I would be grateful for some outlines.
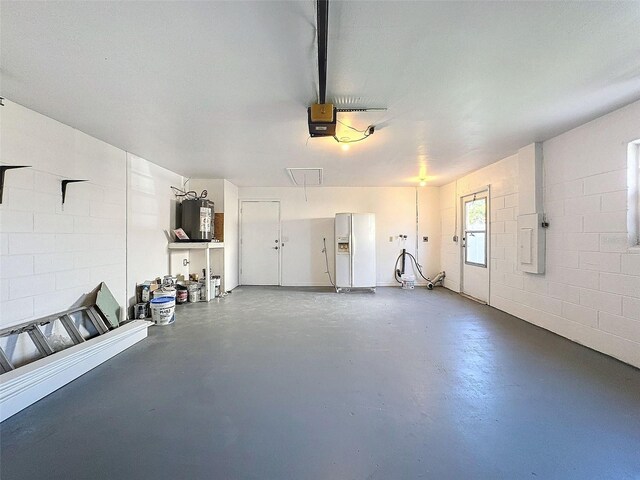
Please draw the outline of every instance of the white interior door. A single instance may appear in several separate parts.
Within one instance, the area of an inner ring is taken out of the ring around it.
[[[484,191],[462,197],[462,230],[463,234],[461,243],[462,253],[462,273],[461,292],[488,304],[489,294],[489,270],[488,266],[489,256],[489,211],[488,192]]]
[[[280,269],[280,201],[242,201],[240,213],[241,223],[240,254],[241,258],[240,267],[240,280],[242,285],[279,285]]]

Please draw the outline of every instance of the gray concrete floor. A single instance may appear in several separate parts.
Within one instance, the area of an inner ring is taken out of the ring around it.
[[[377,294],[359,293],[337,295],[329,290],[241,287],[223,301],[180,307],[175,325],[150,329],[150,337],[1,424],[1,480],[54,479],[489,479],[640,479],[640,371],[491,308],[482,306],[443,289],[404,291],[398,288],[379,288]]]

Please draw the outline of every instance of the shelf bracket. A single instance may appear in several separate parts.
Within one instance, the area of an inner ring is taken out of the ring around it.
[[[19,165],[3,165],[1,166],[0,167],[0,205],[2,202],[3,194],[5,178],[5,172],[11,169],[28,168],[31,166]]]
[[[62,184],[61,188],[62,192],[62,204],[64,205],[65,202],[67,185],[71,183],[86,182],[89,180],[62,180]]]

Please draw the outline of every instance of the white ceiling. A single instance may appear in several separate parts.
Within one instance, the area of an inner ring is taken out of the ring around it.
[[[386,106],[387,112],[343,114],[338,118],[360,129],[375,123],[376,133],[346,152],[331,138],[308,139],[305,108],[317,99],[317,56],[314,2],[1,2],[1,95],[186,176],[226,178],[241,186],[291,185],[285,167],[324,167],[324,185],[415,185],[421,166],[426,166],[429,183],[437,186],[469,171],[514,153],[521,146],[545,139],[640,98],[640,2],[335,2],[330,3],[327,99],[343,106]]]

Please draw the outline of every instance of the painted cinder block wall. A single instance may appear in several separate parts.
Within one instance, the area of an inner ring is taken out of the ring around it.
[[[463,194],[479,186],[491,185],[491,260],[490,305],[640,368],[640,249],[630,247],[627,223],[627,151],[629,143],[640,138],[640,102],[636,102],[543,143],[544,193],[544,209],[551,226],[547,229],[546,271],[544,275],[523,274],[516,269],[516,220],[518,213],[517,177],[518,173],[517,155],[509,157],[463,177],[457,181],[458,194]],[[455,226],[456,182],[440,187],[442,234],[441,262],[447,273],[447,288],[460,291],[460,247],[451,240]]]
[[[0,108],[0,163],[32,167],[7,172],[3,202],[0,206],[0,328],[59,312],[81,302],[101,281],[105,281],[122,308],[122,317],[126,315],[126,306],[133,300],[136,282],[168,273],[169,266],[166,231],[173,228],[175,198],[169,186],[175,183],[181,186],[183,177],[94,138],[64,124],[5,99],[5,106]],[[70,185],[64,207],[61,203],[61,179],[84,179],[89,181]]]
[[[77,303],[104,280],[122,307],[126,297],[126,156],[125,152],[61,123],[9,101],[5,101],[5,106],[0,108],[1,133],[0,160],[3,164],[31,166],[24,169],[9,171],[6,175],[3,203],[0,207],[0,328],[64,310]],[[81,179],[89,181],[69,185],[63,208],[61,194],[62,179]]]

